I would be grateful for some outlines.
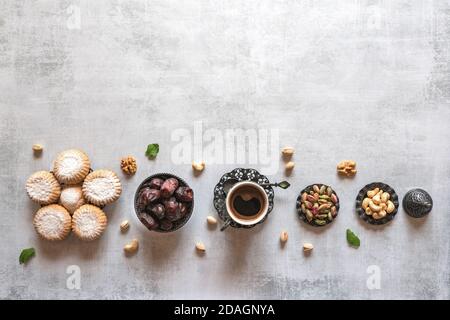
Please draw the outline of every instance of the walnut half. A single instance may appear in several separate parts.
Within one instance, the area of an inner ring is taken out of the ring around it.
[[[341,161],[337,166],[337,170],[340,175],[350,176],[354,176],[357,172],[356,167],[356,162],[352,160],[343,160],[345,161]]]
[[[127,156],[129,157],[122,158],[121,161],[121,167],[122,171],[126,174],[131,175],[135,174],[137,170],[137,163],[135,158],[131,156]]]

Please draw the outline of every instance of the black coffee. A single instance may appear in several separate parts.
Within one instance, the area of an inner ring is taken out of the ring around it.
[[[258,214],[258,213],[261,209],[262,204],[261,203],[259,199],[255,198],[251,198],[249,201],[244,200],[240,195],[234,198],[233,206],[238,213],[245,216],[252,216]]]
[[[264,205],[265,198],[261,191],[254,187],[248,186],[244,186],[233,191],[232,197],[230,202],[233,213],[238,217],[244,219],[251,219],[256,217],[262,213]]]

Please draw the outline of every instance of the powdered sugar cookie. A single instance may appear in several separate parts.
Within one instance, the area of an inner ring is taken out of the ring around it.
[[[70,187],[63,188],[63,189],[60,196],[60,204],[63,206],[68,210],[70,214],[73,214],[75,211],[77,209],[86,203],[82,193],[82,189],[81,186],[68,186]]]
[[[38,171],[31,175],[28,179],[26,183],[26,190],[30,198],[34,201],[40,204],[45,205],[56,203],[60,195],[61,191],[60,185],[56,179],[53,174],[47,171]]]
[[[37,232],[42,238],[53,241],[65,239],[69,234],[71,229],[71,217],[69,213],[65,208],[59,205],[53,204],[40,208],[34,216],[33,224]]]
[[[62,152],[58,155],[54,163],[53,171],[57,180],[61,183],[72,185],[76,184],[81,183],[88,174],[90,169],[90,161],[87,155],[82,151],[74,149],[70,149]]]
[[[74,212],[72,219],[72,229],[76,236],[85,241],[89,241],[94,240],[99,238],[105,229],[107,224],[107,219],[105,213],[99,208],[95,206],[91,205],[83,205]]]
[[[120,196],[122,189],[121,184],[119,179],[115,173],[109,170],[95,170],[88,175],[84,181],[82,188],[84,197],[88,202],[98,206],[103,206],[107,204],[111,203],[117,200]]]

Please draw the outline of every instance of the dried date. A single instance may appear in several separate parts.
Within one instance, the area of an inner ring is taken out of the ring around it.
[[[180,187],[176,190],[175,195],[175,196],[179,201],[188,202],[192,202],[193,198],[193,191],[191,188],[187,187]]]
[[[150,206],[150,211],[152,215],[156,218],[160,220],[164,218],[165,216],[165,208],[163,204],[156,204]]]
[[[176,190],[178,188],[179,184],[178,180],[174,178],[170,178],[166,180],[165,180],[161,187],[161,196],[164,198],[168,198],[172,196]]]
[[[163,185],[164,181],[163,179],[157,178],[153,178],[150,182],[149,186],[151,187],[149,188],[160,190],[162,185]]]

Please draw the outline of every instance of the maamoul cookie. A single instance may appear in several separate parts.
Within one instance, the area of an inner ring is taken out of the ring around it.
[[[40,208],[34,216],[33,224],[37,232],[42,238],[53,241],[62,240],[68,236],[70,232],[71,228],[71,217],[68,211],[63,207],[59,205],[53,204]]]
[[[70,214],[73,214],[75,211],[77,209],[86,203],[82,193],[82,189],[81,186],[68,186],[70,187],[63,188],[63,189],[60,196],[60,204],[63,206],[68,210]]]
[[[107,224],[107,219],[105,213],[99,208],[95,206],[87,204],[82,206],[75,211],[72,218],[72,229],[76,236],[85,241],[89,241],[94,240],[99,238],[105,229]]]
[[[109,170],[95,170],[88,175],[84,181],[82,188],[84,197],[88,202],[101,207],[105,205],[113,202],[117,200],[120,196],[122,189],[121,184],[119,179],[115,173]]]
[[[47,171],[38,171],[31,175],[28,179],[26,183],[26,190],[30,198],[34,201],[40,204],[45,205],[51,204],[57,202],[61,192],[61,188],[59,183],[55,178],[53,174]]]
[[[70,149],[62,152],[58,155],[54,163],[53,173],[60,183],[72,185],[76,184],[81,183],[88,174],[90,169],[90,161],[87,155],[83,152],[79,150],[74,149]]]

